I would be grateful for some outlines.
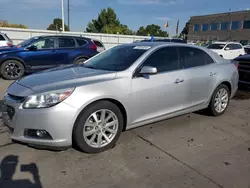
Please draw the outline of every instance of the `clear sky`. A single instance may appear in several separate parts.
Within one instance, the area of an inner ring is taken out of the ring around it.
[[[70,0],[71,4],[70,8],[71,12],[71,31],[84,31],[88,22],[97,17],[97,16],[101,9],[109,7],[114,8],[116,13],[122,24],[128,25],[130,29],[136,30],[141,26],[145,26],[148,24],[157,24],[163,27],[167,20],[169,23],[169,28],[162,28],[173,34],[175,33],[177,19],[180,19],[180,24],[179,31],[181,31],[186,22],[191,16],[224,12],[228,12],[229,10],[236,11],[243,10],[250,7],[250,0]],[[29,28],[38,29],[46,29],[50,23],[52,23],[53,18],[61,17],[61,0],[0,0],[0,20],[7,20],[11,23],[19,23],[27,25]],[[67,0],[64,0],[65,4],[65,18],[67,24],[67,14],[66,10]]]

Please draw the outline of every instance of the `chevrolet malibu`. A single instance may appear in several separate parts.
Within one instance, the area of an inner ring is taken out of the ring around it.
[[[84,64],[52,69],[22,78],[9,86],[4,98],[4,107],[3,118],[10,130],[12,139],[30,145],[41,147],[63,148],[74,145],[84,152],[93,153],[101,152],[114,147],[122,131],[158,121],[203,109],[207,109],[214,116],[222,115],[228,107],[230,99],[236,93],[238,82],[238,75],[237,66],[231,62],[222,58],[208,49],[183,44],[171,43],[147,43],[146,42],[121,45],[101,53],[90,59]]]

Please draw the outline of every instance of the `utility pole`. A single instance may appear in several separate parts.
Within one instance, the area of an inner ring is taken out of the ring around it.
[[[70,0],[68,0],[68,27],[70,30]]]
[[[65,31],[64,24],[64,2],[63,1],[65,0],[61,0],[62,16],[62,31],[64,32]]]

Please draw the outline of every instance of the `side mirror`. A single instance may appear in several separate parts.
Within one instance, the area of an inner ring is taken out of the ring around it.
[[[231,49],[228,47],[225,48],[226,52],[227,51]]]
[[[30,51],[36,51],[37,50],[37,46],[32,45],[26,48]]]
[[[149,66],[143,66],[139,74],[142,75],[146,74],[150,75],[158,73],[157,72],[157,68]]]

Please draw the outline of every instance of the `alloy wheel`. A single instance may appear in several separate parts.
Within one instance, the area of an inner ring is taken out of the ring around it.
[[[226,89],[225,88],[221,88],[217,93],[215,97],[214,106],[215,109],[217,113],[222,113],[226,108],[228,104],[229,100],[229,95]]]
[[[96,148],[100,148],[105,146],[112,142],[118,131],[118,119],[114,112],[110,110],[105,109],[101,109],[91,114],[88,118],[84,126],[83,131],[83,135],[84,139],[89,146]]]
[[[19,76],[21,73],[22,69],[18,64],[10,62],[10,63],[7,64],[4,68],[4,70],[6,74],[7,75],[12,78],[14,78],[19,77]]]

